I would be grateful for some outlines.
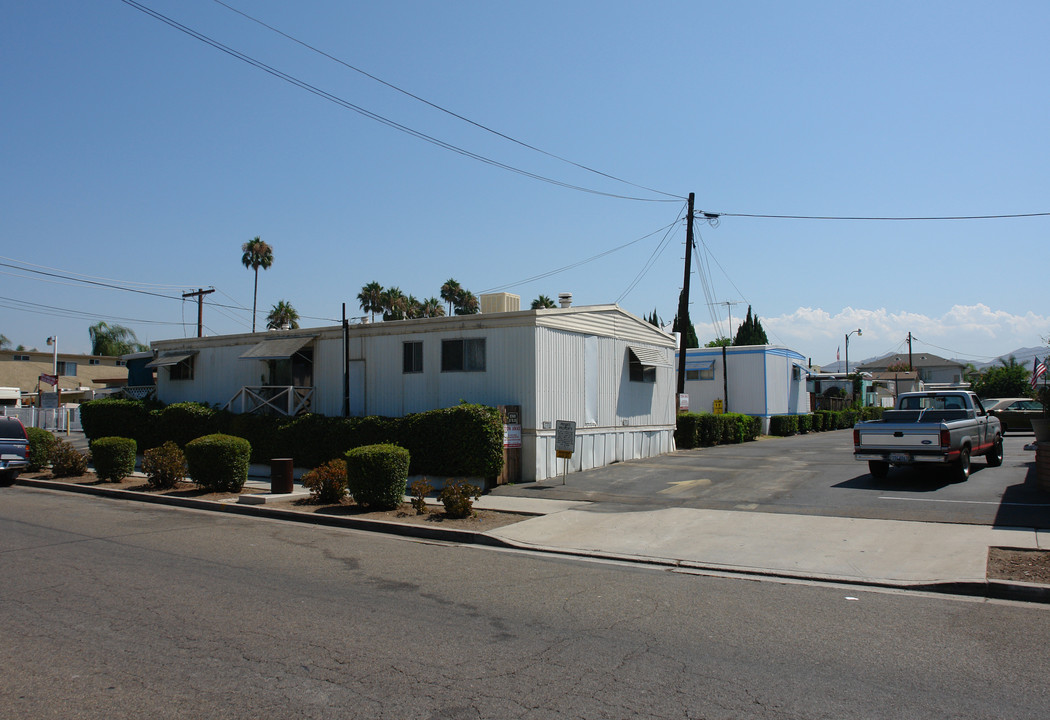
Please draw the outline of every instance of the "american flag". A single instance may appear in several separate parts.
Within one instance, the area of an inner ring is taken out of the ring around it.
[[[1034,390],[1038,382],[1039,378],[1046,374],[1047,368],[1045,361],[1041,361],[1036,358],[1033,361],[1033,369],[1031,381],[1031,385]]]

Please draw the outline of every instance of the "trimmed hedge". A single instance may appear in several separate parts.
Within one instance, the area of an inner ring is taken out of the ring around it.
[[[89,439],[110,435],[135,438],[141,448],[154,448],[171,439],[183,447],[195,438],[210,434],[232,435],[248,440],[252,449],[252,461],[263,463],[274,457],[293,457],[298,467],[319,467],[331,460],[341,458],[347,449],[376,444],[395,444],[410,450],[413,474],[480,477],[491,480],[501,475],[503,459],[503,426],[497,410],[487,406],[468,404],[395,418],[376,417],[344,418],[307,414],[289,418],[218,411],[197,403],[179,403],[151,410],[141,401],[119,400],[94,400],[81,405],[85,433]]]
[[[755,440],[760,432],[761,422],[759,418],[737,413],[729,413],[717,415],[708,413],[686,413],[678,415],[675,436],[676,447],[683,449],[738,443]]]
[[[133,473],[135,469],[137,446],[135,440],[123,437],[112,436],[95,439],[90,442],[92,461],[97,477],[101,480],[106,481],[119,482]]]
[[[212,434],[193,440],[186,445],[185,454],[189,473],[193,481],[206,490],[213,492],[240,492],[247,479],[251,456],[251,444],[246,440],[235,436],[220,434]]]
[[[393,509],[399,506],[404,500],[410,464],[410,454],[407,449],[391,444],[379,444],[360,447],[352,449],[345,454],[347,489],[349,494],[358,505],[374,509]]]
[[[788,436],[796,434],[799,430],[798,415],[778,415],[770,417],[770,435],[777,436]]]
[[[29,444],[28,465],[27,470],[31,472],[38,472],[50,463],[53,449],[56,443],[56,438],[50,431],[35,427],[26,427]]]

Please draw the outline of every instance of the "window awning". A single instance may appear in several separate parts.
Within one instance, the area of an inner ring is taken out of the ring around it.
[[[714,366],[714,360],[689,359],[687,356],[685,368],[688,370],[712,370]]]
[[[816,374],[807,367],[799,363],[793,363],[793,367],[798,368],[802,372],[808,375]]]
[[[240,359],[261,360],[270,360],[287,359],[315,339],[316,335],[307,336],[272,338],[262,341],[240,356]]]
[[[670,367],[671,363],[666,358],[664,354],[660,351],[655,349],[629,345],[628,349],[638,363],[647,367]]]
[[[162,354],[157,358],[151,362],[146,364],[145,367],[150,368],[167,367],[176,365],[195,356],[197,351],[176,351]]]

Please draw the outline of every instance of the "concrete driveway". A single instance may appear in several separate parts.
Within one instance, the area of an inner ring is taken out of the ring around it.
[[[491,494],[602,502],[617,512],[673,507],[766,512],[858,518],[1050,528],[1050,493],[1038,488],[1035,481],[1034,452],[1022,449],[1035,439],[1030,433],[1006,436],[1004,464],[997,468],[986,467],[982,459],[975,459],[969,481],[956,484],[936,468],[894,468],[883,481],[869,476],[866,464],[852,459],[852,431],[843,430],[784,438],[765,438],[750,443],[680,451],[656,458],[622,463],[598,469],[568,474],[562,486],[561,479],[497,487]]]

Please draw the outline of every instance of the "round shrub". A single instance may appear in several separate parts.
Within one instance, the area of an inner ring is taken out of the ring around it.
[[[148,485],[156,489],[169,489],[173,488],[186,477],[188,471],[185,455],[176,443],[172,441],[168,441],[159,447],[146,450],[143,455],[142,470],[146,473]]]
[[[79,477],[86,473],[88,464],[86,456],[80,452],[68,441],[57,439],[52,450],[51,456],[52,476],[57,477]]]
[[[354,448],[346,453],[347,479],[348,492],[356,503],[365,507],[377,509],[394,509],[403,502],[405,493],[410,462],[410,454],[408,450],[392,444],[380,444]]]
[[[98,438],[90,442],[92,458],[96,474],[100,480],[119,482],[134,472],[135,467],[137,447],[135,441],[129,438],[111,436]]]
[[[347,480],[346,461],[341,459],[334,459],[314,469],[302,476],[301,481],[304,487],[310,490],[312,498],[315,502],[328,504],[340,502],[347,495]]]
[[[185,454],[189,473],[193,481],[206,490],[212,492],[240,492],[247,478],[251,454],[251,445],[246,439],[218,433],[197,438],[186,445]]]
[[[51,462],[51,456],[56,440],[55,436],[49,431],[41,428],[27,426],[26,430],[29,442],[28,471],[37,473]]]
[[[159,440],[165,441],[170,440],[183,447],[194,439],[207,435],[212,432],[213,420],[216,412],[207,406],[196,402],[182,402],[168,405],[156,413],[156,426],[155,431]]]
[[[477,514],[473,509],[473,501],[480,498],[482,493],[481,489],[463,479],[449,478],[438,495],[438,499],[442,502],[447,516],[451,518],[464,518],[473,517]]]

